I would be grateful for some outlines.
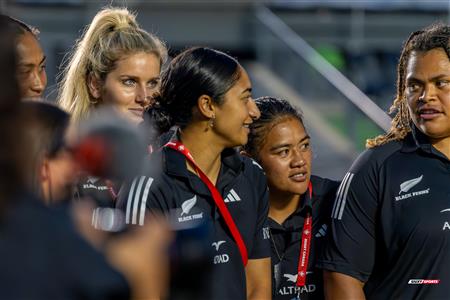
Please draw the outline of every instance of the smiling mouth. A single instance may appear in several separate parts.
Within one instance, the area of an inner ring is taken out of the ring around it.
[[[141,108],[129,108],[128,110],[134,115],[140,118],[143,118],[143,114],[144,110]]]

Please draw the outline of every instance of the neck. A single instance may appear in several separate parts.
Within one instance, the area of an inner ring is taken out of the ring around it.
[[[450,159],[450,137],[446,137],[448,138],[439,139],[433,140],[435,139],[431,139],[431,144],[438,150],[442,153],[449,159]]]
[[[181,141],[189,150],[197,165],[205,174],[213,184],[216,184],[220,169],[221,163],[221,153],[225,148],[216,142],[210,132],[204,130],[204,126],[196,126],[192,125],[187,127],[180,132],[180,137]],[[187,163],[188,169],[196,173],[193,167],[190,163]]]
[[[283,193],[275,191],[269,189],[269,199],[270,203],[269,212],[269,217],[278,223],[281,224],[292,214],[296,211],[300,203],[300,195],[297,194]]]

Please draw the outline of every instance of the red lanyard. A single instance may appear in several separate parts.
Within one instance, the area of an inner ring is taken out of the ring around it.
[[[248,259],[247,249],[240,233],[222,197],[217,189],[214,185],[209,179],[197,165],[194,160],[188,149],[181,143],[177,141],[166,143],[165,147],[169,147],[183,154],[190,163],[192,164],[199,175],[201,180],[206,184],[212,195],[213,199],[226,223],[237,245],[241,255],[244,266],[246,266]]]
[[[310,212],[308,212],[304,221],[303,229],[302,234],[302,240],[300,250],[299,260],[298,267],[297,279],[296,286],[305,286],[309,258],[311,241],[312,231],[312,216]],[[312,199],[312,185],[309,181],[308,190],[310,199]]]

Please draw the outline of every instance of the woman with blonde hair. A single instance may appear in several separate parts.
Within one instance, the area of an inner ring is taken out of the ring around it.
[[[167,51],[163,43],[155,36],[140,28],[133,14],[126,9],[120,8],[107,8],[98,12],[76,45],[62,76],[59,99],[60,106],[72,114],[72,121],[79,124],[100,107],[110,106],[126,119],[133,123],[137,124],[143,121],[144,110],[149,106],[153,94],[157,91],[159,84],[161,67],[167,57]],[[92,177],[88,177],[79,184],[78,193],[79,197],[90,196],[96,200],[101,206],[109,206],[115,201],[118,186],[107,180]]]
[[[78,122],[85,118],[95,109],[105,104],[111,105],[131,121],[136,123],[142,121],[143,110],[150,104],[151,97],[158,87],[160,70],[167,57],[167,51],[163,43],[155,36],[140,28],[133,14],[126,9],[120,8],[106,8],[97,13],[93,20],[77,43],[62,74],[62,79],[60,87],[59,102],[62,108],[70,112],[74,121]]]

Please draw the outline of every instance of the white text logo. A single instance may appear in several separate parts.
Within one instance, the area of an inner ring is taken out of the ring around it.
[[[263,232],[263,239],[269,239],[270,237],[270,231],[269,227],[264,227],[262,228]]]
[[[410,279],[408,282],[408,284],[413,285],[420,285],[435,284],[439,284],[440,282],[440,280],[438,279]]]
[[[446,221],[443,226],[442,230],[444,231],[446,230],[450,230],[450,222]],[[448,209],[441,210],[440,213],[449,212],[450,212],[450,208],[446,208]]]

